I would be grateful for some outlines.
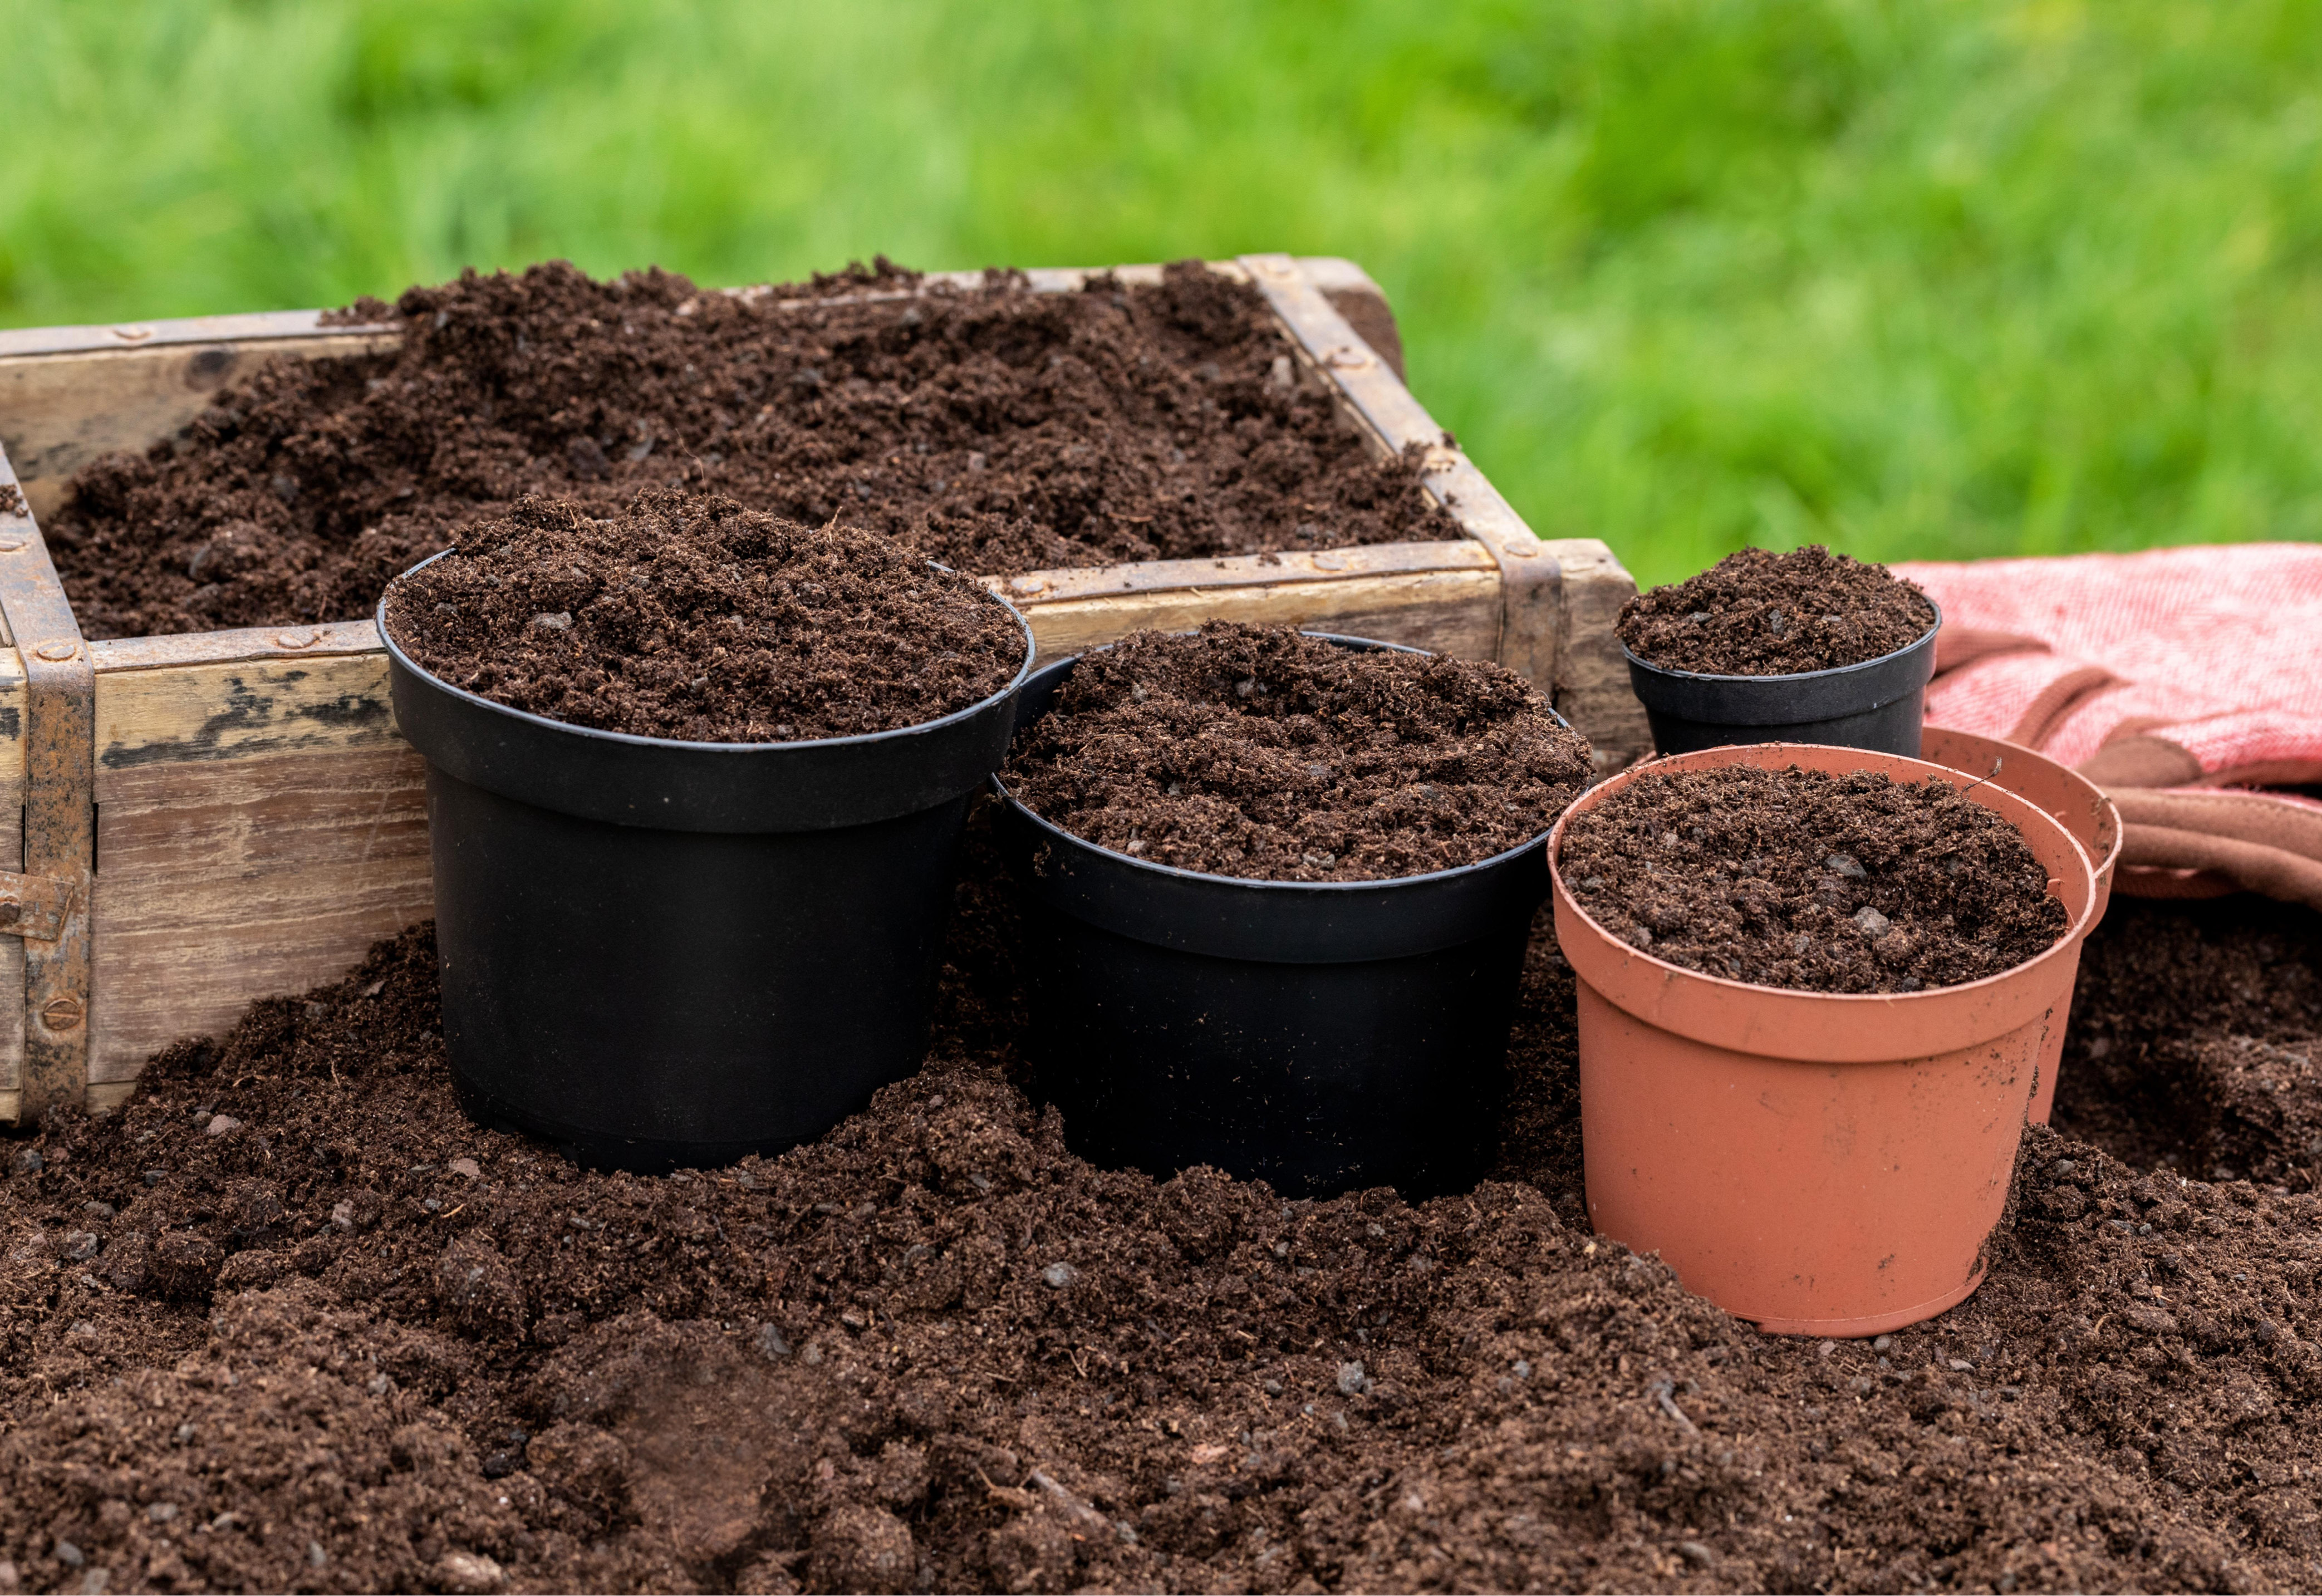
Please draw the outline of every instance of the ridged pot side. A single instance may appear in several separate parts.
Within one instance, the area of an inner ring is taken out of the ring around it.
[[[600,731],[515,710],[450,685],[411,660],[389,631],[380,606],[398,727],[426,761],[431,857],[446,1049],[462,1108],[481,1122],[544,1139],[589,1166],[655,1173],[779,1152],[820,1135],[923,1061],[960,838],[971,797],[1003,759],[1034,646],[1019,616],[1023,661],[1006,687],[954,715],[888,732],[789,743],[695,743]]]
[[[1673,670],[1644,661],[1623,644],[1632,691],[1645,707],[1657,753],[1668,756],[1718,746],[1781,742],[1856,747],[1906,756],[1918,754],[1923,728],[1925,689],[1933,674],[1935,643],[1942,624],[1939,608],[1935,623],[1913,643],[1876,659],[1822,670],[1778,675],[1725,675]]]
[[[1593,789],[1565,813],[1549,844],[1557,938],[1576,973],[1586,1180],[1591,1221],[1599,1233],[1664,1257],[1687,1288],[1774,1333],[1864,1336],[1925,1319],[1964,1299],[1979,1283],[2052,1034],[2061,1033],[2094,899],[2093,871],[2079,844],[2039,807],[1988,783],[1967,794],[2012,824],[2046,869],[2071,926],[2049,950],[2011,971],[1965,985],[1906,994],[1833,994],[1772,989],[1711,977],[1658,960],[1600,927],[1575,902],[1557,862],[1571,818],[1603,802],[1641,773],[1745,765],[1845,774],[1873,771],[1904,782],[1957,774],[1914,759],[1821,745],[1762,744],[1699,751],[1637,768]]]

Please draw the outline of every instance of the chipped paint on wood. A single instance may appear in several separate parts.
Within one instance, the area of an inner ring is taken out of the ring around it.
[[[156,764],[224,761],[295,752],[386,746],[397,744],[383,652],[313,659],[297,657],[140,670],[100,670],[96,696],[98,800],[105,801],[108,773]]]

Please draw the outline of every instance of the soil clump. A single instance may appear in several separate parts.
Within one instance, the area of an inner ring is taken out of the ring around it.
[[[454,552],[392,584],[385,602],[389,633],[415,661],[443,680],[501,704],[571,724],[643,736],[721,743],[763,743],[864,734],[922,724],[966,708],[1004,689],[1023,665],[1028,644],[1019,619],[974,581],[933,566],[877,534],[834,525],[816,530],[744,508],[730,498],[654,489],[608,517],[571,502],[526,497],[498,515],[456,528]]]
[[[1961,984],[2009,971],[2044,952],[2069,928],[2069,913],[2047,890],[2047,872],[2012,825],[1940,779],[1899,784],[1885,775],[1732,767],[1647,773],[1570,821],[1558,865],[1576,901],[1602,927],[1658,958],[1707,974],[1763,986],[1837,993],[1903,992]]]
[[[1539,691],[1506,668],[1431,654],[1350,650],[1284,628],[1211,622],[1194,634],[1138,633],[1082,658],[1045,717],[1023,732],[1002,773],[1012,793],[1035,813],[1085,841],[1159,864],[1253,880],[1358,881],[1393,879],[1473,864],[1543,834],[1591,775],[1589,744],[1559,720]]]
[[[614,513],[643,488],[685,486],[813,526],[838,519],[887,534],[906,551],[973,574],[1459,537],[1458,524],[1425,492],[1417,457],[1380,461],[1335,409],[1326,382],[1300,365],[1256,290],[1184,261],[1155,287],[1096,277],[1079,293],[1034,293],[1019,274],[989,273],[983,288],[927,287],[894,267],[738,296],[708,291],[657,269],[599,283],[562,262],[407,291],[392,308],[370,301],[343,319],[393,323],[401,342],[375,354],[272,361],[220,388],[211,407],[172,439],[87,466],[44,531],[86,634],[101,637],[330,621],[366,616],[389,578],[449,544],[457,524],[501,513],[527,494],[567,497]]]
[[[1066,1153],[1058,1120],[1017,1088],[1007,899],[977,820],[930,1064],[820,1142],[776,1160],[664,1180],[590,1174],[459,1116],[444,1072],[428,935],[415,928],[330,986],[257,1005],[228,1037],[169,1049],[127,1108],[0,1145],[0,1584],[51,1589],[845,1590],[1319,1589],[1987,1590],[2305,1588],[2322,1578],[2312,1405],[2322,1393],[2322,1201],[2281,1186],[2192,1179],[2048,1132],[2031,1133],[1985,1287],[1936,1321],[1868,1343],[1766,1337],[1686,1293],[1658,1262],[1588,1234],[1581,1208],[1570,977],[1540,917],[1512,1054],[1516,1096],[1494,1180],[1415,1208],[1382,1190],[1301,1203],[1196,1169],[1168,1181],[1094,1170]],[[2098,932],[2091,1015],[2158,964],[2199,981],[2154,1023],[2309,1035],[2322,922],[2301,911],[2248,930],[2220,910],[2140,909]]]
[[[1685,581],[1649,590],[1623,604],[1617,634],[1632,654],[1662,669],[1706,674],[1752,676],[1803,673],[1863,663],[1909,646],[1936,624],[1937,612],[1921,589],[1879,565],[1861,562],[1817,544],[1778,554],[1754,547],[1742,549]]]

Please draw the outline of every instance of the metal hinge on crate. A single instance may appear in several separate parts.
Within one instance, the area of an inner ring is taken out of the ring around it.
[[[13,935],[48,943],[58,940],[63,934],[78,894],[76,884],[43,876],[0,871],[0,935]]]
[[[4,451],[0,449],[0,617],[24,665],[26,683],[22,734],[24,788],[23,871],[0,874],[0,935],[21,936],[24,961],[24,1044],[19,1069],[19,1119],[33,1123],[55,1108],[86,1102],[88,1081],[90,972],[90,913],[95,841],[94,780],[94,664],[49,553]]]

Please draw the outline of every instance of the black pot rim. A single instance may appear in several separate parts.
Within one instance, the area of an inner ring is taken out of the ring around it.
[[[1932,626],[1910,643],[1881,655],[1851,664],[1811,671],[1774,674],[1748,674],[1690,671],[1658,665],[1633,653],[1624,640],[1618,639],[1624,659],[1632,670],[1640,670],[1677,681],[1717,684],[1751,683],[1776,687],[1831,679],[1856,672],[1869,671],[1931,643],[1943,625],[1941,606],[1930,596],[1924,596],[1936,615]]]
[[[1418,874],[1370,880],[1305,882],[1256,880],[1188,870],[1141,859],[1094,843],[1065,830],[1029,808],[1010,790],[1001,772],[994,772],[991,779],[997,796],[1046,834],[1111,862],[1159,878],[1210,887],[1248,889],[1261,892],[1354,893],[1435,883],[1514,861],[1527,852],[1540,847],[1554,829],[1554,822],[1536,835],[1498,854],[1467,864]],[[1303,629],[1300,634],[1367,652],[1397,652],[1424,655],[1437,652],[1373,639]],[[1082,658],[1111,649],[1108,645],[1041,664],[1041,672],[1076,665]],[[1550,707],[1548,713],[1569,731],[1569,723]]]
[[[710,754],[744,754],[827,750],[863,746],[933,732],[983,712],[1020,689],[1034,671],[1038,647],[1028,618],[1002,596],[985,588],[981,591],[1016,621],[1024,641],[1024,655],[1018,671],[1006,685],[983,699],[937,718],[879,732],[845,736],[754,743],[727,743],[652,737],[595,728],[518,709],[451,684],[412,659],[392,635],[385,616],[388,597],[400,582],[437,561],[459,552],[450,548],[420,561],[389,581],[374,610],[374,624],[385,648],[399,665],[434,688],[475,707],[540,728],[644,749],[681,750]],[[952,575],[952,569],[929,560],[930,568]]]

